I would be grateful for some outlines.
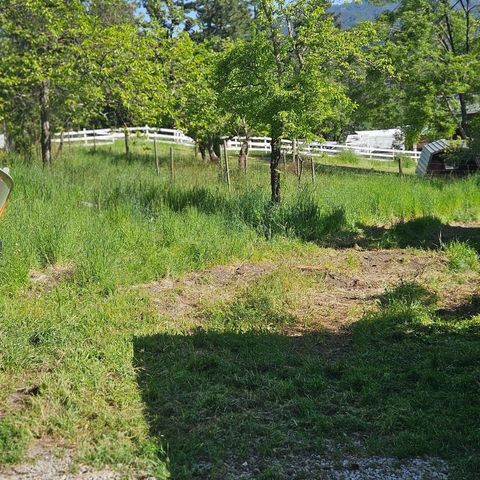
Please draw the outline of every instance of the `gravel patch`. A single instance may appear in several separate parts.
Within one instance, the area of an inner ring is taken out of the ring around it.
[[[90,466],[74,464],[73,458],[69,453],[65,453],[60,457],[41,447],[38,447],[31,450],[29,454],[29,462],[4,469],[0,468],[0,480],[110,480],[122,480],[126,478],[133,480],[155,480],[155,478],[144,473],[137,473],[129,471],[124,471],[120,472],[109,468],[105,468],[98,470]]]
[[[275,459],[267,463],[254,458],[241,463],[232,463],[225,465],[224,480],[253,480],[258,478],[287,479],[305,480],[309,479],[328,480],[448,480],[448,466],[445,461],[434,458],[417,458],[405,460],[400,460],[392,458],[376,457],[361,458],[357,457],[346,457],[342,460],[335,460],[318,455],[308,456],[291,456],[280,459]],[[199,466],[197,478],[209,478],[206,465]]]

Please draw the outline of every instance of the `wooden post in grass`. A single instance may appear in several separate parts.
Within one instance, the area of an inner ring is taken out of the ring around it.
[[[298,178],[299,186],[301,183],[301,179],[303,172],[303,160],[299,154],[297,152],[297,164]]]
[[[297,142],[295,138],[292,142],[292,162],[294,163],[295,167],[295,171],[297,176],[301,175],[300,174],[299,169],[298,157],[297,152]]]
[[[128,158],[130,153],[129,146],[129,133],[127,127],[125,127],[124,130],[125,153]]]
[[[312,182],[314,186],[315,184],[316,179],[315,176],[315,166],[314,157],[312,156],[310,158],[311,162],[311,166]]]
[[[398,158],[398,162],[399,176],[402,176],[403,174],[402,158],[401,155],[398,155],[397,158]]]
[[[59,148],[57,153],[60,154],[62,152],[64,143],[64,132],[63,129],[60,133],[60,141]]]
[[[283,153],[282,157],[283,155],[284,172],[286,175],[287,171],[287,154],[286,150],[283,150]]]
[[[170,168],[171,182],[174,183],[175,181],[175,175],[174,160],[173,147],[170,147]]]
[[[93,133],[93,152],[96,153],[96,133],[94,128]]]
[[[231,189],[231,184],[229,167],[229,163],[227,151],[227,144],[226,140],[224,140],[223,147],[224,153],[225,171],[226,179],[229,190]]]
[[[154,157],[155,165],[157,176],[161,175],[160,174],[160,168],[158,154],[157,147],[157,143],[156,138],[155,136],[153,140],[154,142]]]

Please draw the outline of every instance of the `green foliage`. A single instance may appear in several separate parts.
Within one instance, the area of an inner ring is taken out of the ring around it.
[[[479,261],[477,253],[468,243],[458,241],[454,241],[447,244],[444,248],[446,255],[447,255],[449,268],[453,271],[458,272],[463,272],[472,270],[477,271],[479,266]]]
[[[358,85],[358,90],[353,94],[359,104],[357,120],[360,124],[388,127],[402,126],[406,134],[407,144],[415,144],[421,135],[431,138],[450,138],[458,130],[464,139],[471,134],[467,112],[469,105],[476,103],[479,81],[478,71],[479,65],[479,41],[478,19],[471,2],[462,1],[455,4],[445,0],[402,0],[392,13],[384,15],[377,26],[384,40],[377,47],[378,55],[393,66],[393,70],[386,75],[377,70],[368,72],[365,81]]]

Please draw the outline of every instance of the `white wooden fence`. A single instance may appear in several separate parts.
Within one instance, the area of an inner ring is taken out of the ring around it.
[[[421,152],[414,150],[383,149],[372,147],[363,147],[327,142],[323,143],[317,142],[306,143],[299,140],[298,145],[298,153],[313,156],[329,155],[334,156],[345,151],[350,151],[360,156],[374,160],[391,161],[396,159],[400,155],[411,158],[417,163]],[[125,134],[124,129],[106,129],[88,130],[84,129],[77,131],[68,131],[56,134],[53,139],[54,143],[74,144],[87,146],[113,144],[116,140],[123,139]],[[131,127],[127,128],[130,135],[149,141],[157,140],[158,142],[193,146],[196,142],[179,130],[153,127],[146,126],[140,127]],[[270,137],[251,137],[249,141],[250,151],[267,153],[271,152]],[[226,138],[227,149],[231,151],[239,151],[243,139],[239,137]],[[282,142],[282,149],[292,151],[292,141],[285,139]]]
[[[372,160],[395,160],[400,155],[408,157],[417,162],[420,157],[421,152],[416,150],[391,149],[387,149],[371,147],[362,147],[344,144],[339,144],[335,142],[324,142],[326,143],[315,142],[307,143],[300,141],[298,143],[298,150],[300,154],[305,154],[311,156],[316,156],[329,155],[334,156],[345,151],[350,151],[360,156],[368,158]],[[251,137],[249,141],[250,150],[254,151],[267,153],[271,151],[270,143],[271,137]],[[244,139],[237,137],[227,140],[227,149],[232,150],[239,150]],[[288,151],[292,151],[292,140],[282,139],[282,148]]]
[[[62,142],[66,144],[74,143],[80,145],[89,146],[107,144],[113,144],[116,140],[123,139],[125,134],[125,129],[100,129],[90,130],[85,129],[77,131],[66,131],[61,133],[57,133],[53,138],[53,142],[58,143]],[[143,127],[130,127],[126,129],[132,137],[134,135],[143,139],[152,141],[156,138],[158,142],[192,145],[195,143],[193,139],[185,135],[182,131],[174,129],[168,129],[145,126]]]

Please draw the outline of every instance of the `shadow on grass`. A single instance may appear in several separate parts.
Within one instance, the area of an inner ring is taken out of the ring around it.
[[[454,466],[463,472],[461,478],[473,478],[480,464],[480,408],[478,404],[480,365],[480,323],[465,325],[454,322],[426,322],[426,310],[402,304],[384,308],[377,314],[357,322],[352,330],[355,346],[340,357],[325,356],[325,347],[340,340],[327,335],[311,334],[295,337],[271,333],[222,333],[199,330],[187,335],[163,334],[134,338],[134,360],[151,434],[166,449],[171,473],[174,479],[237,478],[254,468],[253,478],[319,478],[324,472],[310,472],[310,477],[302,477],[302,472],[290,471],[288,456],[294,456],[306,465],[311,454],[327,454],[326,440],[340,457],[353,438],[361,438],[369,454],[392,455],[401,457],[437,456],[451,460]],[[274,477],[266,476],[274,460],[281,464]]]
[[[444,245],[454,241],[466,242],[480,253],[480,228],[466,225],[449,225],[442,222],[436,217],[427,216],[404,222],[401,222],[391,227],[375,227],[362,225],[361,228],[363,234],[357,238],[351,238],[342,245],[338,246],[349,246],[355,243],[364,248],[408,248],[441,249]]]

